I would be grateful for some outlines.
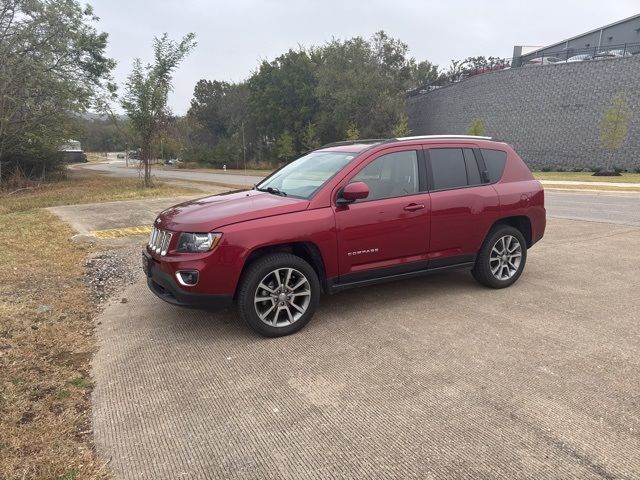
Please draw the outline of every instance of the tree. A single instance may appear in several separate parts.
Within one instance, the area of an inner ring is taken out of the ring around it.
[[[126,84],[126,91],[121,103],[131,122],[132,127],[140,135],[141,151],[141,159],[144,165],[144,186],[151,186],[150,163],[153,141],[158,135],[169,113],[167,107],[168,94],[172,89],[172,75],[177,67],[196,45],[195,34],[189,33],[179,42],[175,42],[169,39],[166,33],[160,38],[154,38],[153,48],[154,52],[154,63],[144,66],[139,58],[134,60],[132,73],[128,77]]]
[[[300,132],[309,122],[313,122],[318,112],[318,100],[315,93],[317,84],[316,65],[314,61],[306,50],[301,49],[297,51],[291,50],[271,62],[263,61],[258,69],[247,82],[250,93],[249,103],[256,123],[256,128],[270,140],[274,139],[285,132]],[[292,137],[297,147],[300,147],[300,139]]]
[[[393,136],[396,138],[410,136],[411,130],[409,127],[409,122],[407,114],[403,111],[398,121],[393,129]]]
[[[412,82],[415,87],[430,85],[440,80],[442,76],[439,72],[438,66],[433,64],[427,60],[412,65]]]
[[[485,125],[482,119],[478,118],[477,118],[473,120],[471,124],[467,130],[467,135],[482,136],[485,134],[486,128],[485,130]]]
[[[351,122],[355,122],[364,137],[382,137],[389,136],[398,117],[405,109],[405,91],[411,86],[413,59],[407,57],[408,47],[403,42],[390,38],[383,32],[378,32],[368,41],[359,36],[345,41],[334,40],[315,50],[315,55],[319,58],[317,95],[320,103],[320,114],[317,122],[321,138],[325,141],[340,139],[348,129]]]
[[[237,167],[244,156],[245,151],[252,152],[255,141],[255,128],[253,118],[249,113],[249,90],[246,82],[232,83],[216,81],[200,80],[196,85],[187,118],[191,125],[191,142],[201,145],[192,150],[192,145],[187,147],[186,154],[189,159],[197,149],[199,157],[208,155],[205,151],[209,150],[210,163],[228,163],[234,159]],[[227,154],[226,158],[218,157]]]
[[[288,131],[284,131],[277,140],[276,145],[276,155],[279,160],[285,162],[291,159],[295,156],[294,139],[292,135]]]
[[[346,131],[345,132],[345,139],[348,140],[356,140],[360,139],[360,132],[355,123],[356,122],[351,122],[348,126]]]
[[[117,123],[108,118],[95,118],[93,119],[80,119],[78,122],[80,132],[77,137],[85,151],[94,152],[103,152],[124,151],[128,146],[132,148],[137,148],[136,143],[133,139],[133,133],[130,128],[130,122],[126,119],[116,119]]]
[[[461,60],[451,60],[450,66],[446,72],[445,71],[444,77],[450,82],[455,82],[459,81],[462,77],[465,70],[465,62]]]
[[[612,150],[616,150],[622,147],[626,140],[629,124],[632,114],[625,99],[622,95],[618,95],[613,99],[611,107],[604,112],[602,118],[600,139],[603,147]]]
[[[603,147],[614,152],[624,146],[627,137],[630,120],[633,114],[629,108],[626,100],[621,93],[613,98],[611,107],[604,112],[602,118],[600,140]],[[609,167],[605,174],[610,174],[611,170]]]
[[[407,89],[419,82],[427,82],[441,77],[436,66],[427,61],[418,63],[408,55],[408,45],[380,31],[368,39],[357,37],[346,40],[333,40],[320,46],[290,50],[272,61],[264,61],[246,82],[236,83],[202,80],[197,84],[188,117],[192,130],[192,144],[187,154],[192,159],[209,163],[219,160],[221,155],[238,155],[232,148],[226,149],[221,146],[244,145],[234,132],[243,131],[247,155],[255,155],[259,161],[281,160],[289,155],[289,144],[293,146],[294,155],[315,148],[322,144],[347,138],[376,137],[387,137],[409,131],[405,113]],[[237,128],[237,118],[243,119],[239,124],[245,128]]]
[[[321,146],[321,142],[320,142],[315,124],[308,122],[306,126],[302,130],[299,135],[301,143],[303,149],[308,151],[316,149]]]
[[[42,0],[3,0],[0,5],[0,180],[20,171],[29,176],[44,176],[57,162],[56,150],[79,131],[75,117],[109,97],[115,88],[111,82],[110,73],[116,63],[106,56],[107,34],[98,32],[93,25],[97,20],[89,6],[83,7],[75,0],[56,1]]]

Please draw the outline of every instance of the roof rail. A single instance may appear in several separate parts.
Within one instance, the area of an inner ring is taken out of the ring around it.
[[[486,136],[464,135],[453,135],[427,135],[415,136],[401,137],[394,139],[400,141],[410,140],[431,139],[473,139],[492,140],[492,137]]]
[[[339,141],[326,144],[320,147],[321,149],[323,148],[339,146],[345,146],[359,144],[365,144],[380,143],[390,140],[388,139],[359,139],[357,140]]]

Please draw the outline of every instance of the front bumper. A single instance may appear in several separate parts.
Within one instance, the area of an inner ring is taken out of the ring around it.
[[[229,307],[233,304],[233,296],[229,295],[221,295],[187,292],[178,285],[174,277],[160,270],[155,260],[145,251],[142,252],[143,269],[147,277],[147,285],[152,292],[161,299],[173,305],[185,307],[205,309],[217,309]]]

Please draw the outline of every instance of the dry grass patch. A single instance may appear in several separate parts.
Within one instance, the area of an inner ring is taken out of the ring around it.
[[[90,361],[96,345],[92,318],[98,312],[85,279],[85,261],[90,247],[70,242],[75,232],[51,213],[41,208],[56,205],[159,196],[169,196],[194,191],[163,185],[147,190],[140,188],[137,181],[99,176],[89,176],[66,180],[0,198],[0,244],[2,251],[0,258],[0,479],[99,479],[108,477],[107,467],[98,459],[94,449],[91,427],[90,398],[92,383],[90,376]]]
[[[122,178],[116,178],[103,175],[77,175],[73,177],[57,182],[45,184],[11,194],[11,192],[0,192],[0,214],[53,206],[86,203],[170,196],[193,193],[198,194],[198,190],[158,183],[152,188],[144,188],[138,179]]]
[[[69,239],[74,232],[46,210],[33,210],[0,216],[0,240],[4,253],[0,267],[0,417],[0,478],[83,478],[103,478],[107,474],[93,451],[90,418],[90,404],[91,380],[89,374],[89,362],[95,347],[92,320],[95,310],[88,298],[88,290],[84,281],[84,260],[87,252],[83,247],[72,244]]]

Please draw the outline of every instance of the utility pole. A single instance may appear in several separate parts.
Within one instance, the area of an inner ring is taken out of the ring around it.
[[[163,140],[161,136],[160,138],[160,142],[161,156],[160,154],[161,159],[161,163],[162,163],[164,159],[163,150]]]
[[[241,125],[242,127],[242,131],[243,151],[243,166],[246,174],[246,148],[245,139],[244,120]]]

